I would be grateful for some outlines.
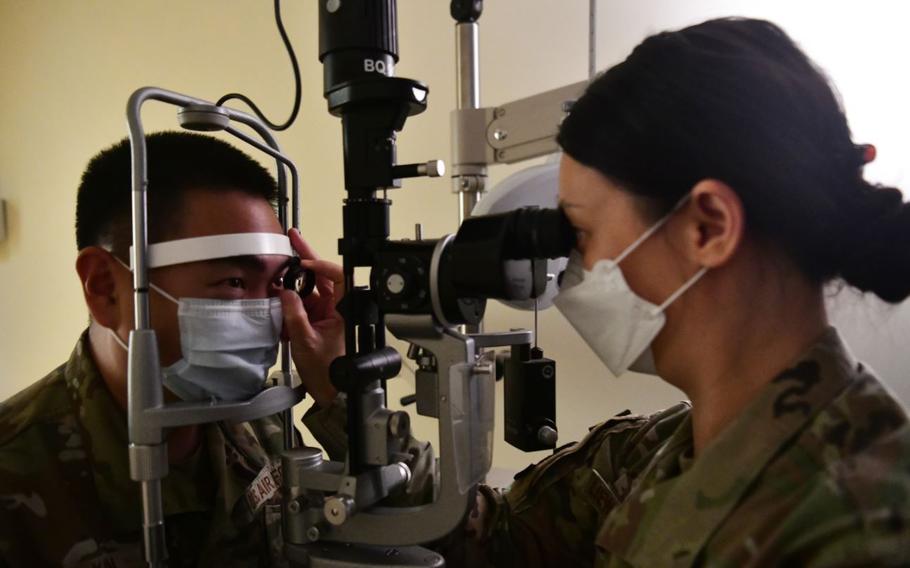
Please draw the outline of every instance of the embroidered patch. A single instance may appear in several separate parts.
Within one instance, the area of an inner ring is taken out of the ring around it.
[[[246,490],[246,497],[250,510],[255,513],[279,491],[281,483],[281,477],[280,470],[274,467],[270,463],[264,466],[252,483]]]

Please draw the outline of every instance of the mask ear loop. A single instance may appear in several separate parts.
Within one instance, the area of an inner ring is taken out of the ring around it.
[[[128,345],[120,337],[114,329],[106,328],[116,343],[122,347],[125,351],[129,351]],[[116,262],[125,268],[127,271],[132,272],[132,269],[122,260],[111,252],[108,251]],[[176,301],[168,294],[150,282],[150,286],[167,298]]]
[[[661,313],[670,305],[699,281],[704,275],[708,271],[708,267],[703,267],[698,271],[685,283],[676,291],[667,298],[661,305],[656,308],[655,313]],[[669,218],[673,214],[683,206],[691,196],[690,192],[683,197],[665,217],[661,220],[660,224],[665,223]]]
[[[622,252],[613,262],[617,265],[635,250],[665,224],[666,224],[675,212],[685,205],[692,195],[688,193],[680,199],[668,213],[645,232]],[[670,305],[695,284],[707,271],[709,267],[702,267],[697,273],[666,299],[663,303],[652,310],[653,315],[661,313]]]
[[[179,301],[173,296],[168,293],[153,283],[149,282],[149,287],[154,290],[167,299],[178,305],[179,305]],[[117,262],[127,270],[132,272],[132,269],[123,261],[118,257],[112,253],[110,254],[114,259]]]
[[[646,231],[614,259],[614,263],[618,265],[644,242],[669,221],[673,214],[681,208],[690,198],[692,194],[685,194],[674,206],[670,211],[650,228]]]
[[[128,346],[112,328],[106,328],[117,344],[121,346],[124,350],[128,352],[129,350]]]
[[[670,305],[683,294],[698,282],[699,279],[708,271],[708,267],[703,267],[666,300],[654,310],[654,314],[661,313]]]

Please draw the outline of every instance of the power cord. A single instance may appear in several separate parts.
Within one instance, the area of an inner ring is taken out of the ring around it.
[[[249,106],[257,117],[261,120],[271,129],[277,131],[284,131],[293,124],[298,115],[301,103],[301,76],[298,61],[283,24],[281,16],[280,0],[274,0],[274,6],[275,18],[277,27],[282,40],[287,50],[293,70],[295,85],[295,97],[292,111],[287,121],[281,124],[272,123],[261,111],[253,101],[241,93],[230,93],[223,96],[216,103],[218,107],[231,100],[239,100]]]

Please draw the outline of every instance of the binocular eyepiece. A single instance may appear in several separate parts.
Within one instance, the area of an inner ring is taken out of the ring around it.
[[[455,238],[456,256],[460,261],[469,262],[494,257],[498,260],[549,259],[567,257],[576,243],[575,231],[562,209],[526,207],[504,213],[472,217],[464,221]]]
[[[388,241],[378,254],[371,275],[371,288],[375,291],[379,308],[386,313],[413,314],[432,314],[444,325],[476,324],[483,318],[486,299],[525,300],[538,297],[547,287],[546,259],[566,257],[575,244],[575,232],[561,209],[522,208],[506,213],[473,217],[465,220],[457,233],[440,239],[413,241]]]

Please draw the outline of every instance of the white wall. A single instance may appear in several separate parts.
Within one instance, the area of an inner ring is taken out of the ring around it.
[[[157,2],[0,0],[0,169],[0,199],[7,199],[10,235],[0,246],[0,399],[4,399],[47,373],[66,358],[87,319],[73,266],[76,252],[73,231],[75,192],[82,169],[93,154],[125,135],[124,101],[136,87],[152,84],[211,99],[237,89],[253,97],[273,119],[284,119],[293,96],[289,66],[273,24],[270,3],[161,0]],[[877,144],[880,158],[867,171],[881,181],[906,185],[907,66],[910,43],[904,34],[905,4],[883,0],[855,3],[643,0],[629,3],[615,0],[600,3],[598,57],[601,69],[622,59],[646,34],[726,14],[764,15],[786,27],[830,73],[842,91],[857,139]],[[481,21],[482,103],[497,104],[585,78],[587,66],[587,0],[490,0]],[[284,0],[285,21],[303,67],[303,106],[298,124],[278,138],[303,171],[303,233],[325,256],[333,257],[340,229],[341,175],[340,128],[337,120],[327,114],[321,94],[322,71],[317,59],[316,2]],[[454,105],[454,34],[446,0],[399,0],[401,59],[397,74],[426,81],[431,87],[429,111],[409,120],[398,145],[402,162],[449,157],[448,112]],[[555,311],[542,313],[541,345],[559,362],[558,417],[563,441],[579,438],[591,424],[625,408],[647,413],[677,401],[682,394],[650,377],[632,376],[610,382],[603,380],[598,362]],[[414,180],[393,194],[393,238],[411,236],[415,222],[423,223],[425,236],[441,235],[456,229],[456,199],[449,191],[449,180]],[[900,394],[910,401],[910,385],[904,380],[906,333],[884,332],[895,349],[885,348],[878,320],[865,320],[878,336],[859,331],[847,333],[861,356],[866,356]],[[531,326],[531,315],[495,306],[488,311],[488,329]],[[147,131],[176,127],[172,108],[150,105],[145,114]],[[496,465],[519,468],[531,458],[498,442]],[[392,399],[411,391],[410,377],[392,381]],[[516,169],[498,166],[490,172],[494,182]],[[426,421],[417,421],[418,430],[432,431]]]

